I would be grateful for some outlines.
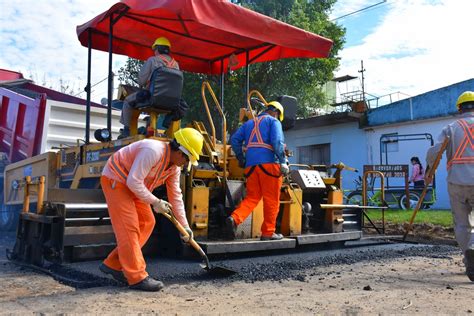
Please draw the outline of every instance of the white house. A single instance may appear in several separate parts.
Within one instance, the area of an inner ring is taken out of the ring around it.
[[[294,157],[290,158],[290,163],[313,164],[328,164],[340,162],[360,170],[359,174],[344,170],[343,189],[355,189],[353,180],[362,174],[363,165],[378,164],[410,164],[410,158],[417,155],[425,166],[425,153],[431,145],[432,139],[435,143],[442,128],[456,119],[458,115],[455,105],[456,100],[461,93],[467,90],[474,91],[474,78],[368,111],[362,115],[352,112],[344,112],[298,120],[294,128],[285,132],[285,137],[288,148],[294,152]],[[446,162],[444,157],[436,174],[436,185],[437,201],[433,208],[449,209],[449,203],[446,181]],[[403,180],[392,177],[389,181],[390,186],[403,185]]]

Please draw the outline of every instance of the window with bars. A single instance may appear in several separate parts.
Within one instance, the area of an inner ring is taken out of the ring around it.
[[[330,165],[330,143],[324,144],[313,145],[298,147],[298,163],[301,164],[312,165],[316,164],[323,165]]]

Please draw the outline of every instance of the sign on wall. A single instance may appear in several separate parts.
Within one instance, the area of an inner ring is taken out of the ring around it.
[[[363,165],[364,173],[368,171],[378,171],[383,173],[386,179],[387,178],[404,178],[408,176],[408,169],[409,171],[408,165],[404,164],[403,165],[398,164],[398,165]],[[379,175],[373,174],[373,176],[377,176]]]

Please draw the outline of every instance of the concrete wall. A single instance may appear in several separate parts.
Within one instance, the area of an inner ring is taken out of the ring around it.
[[[290,163],[299,163],[298,151],[298,147],[304,146],[324,144],[330,143],[330,157],[331,163],[343,162],[345,165],[356,168],[361,169],[367,160],[367,149],[366,132],[358,128],[358,122],[351,122],[334,125],[297,130],[290,130],[285,132],[285,138],[288,149],[292,150],[295,156],[289,159]],[[357,178],[359,174],[349,171],[343,171],[343,189],[354,189],[354,185],[353,180]]]
[[[416,120],[434,118],[452,115],[457,112],[455,105],[457,99],[461,93],[467,90],[474,91],[474,79],[470,79],[465,81],[422,94],[375,109],[368,112],[368,126],[376,126],[386,124],[397,123]]]

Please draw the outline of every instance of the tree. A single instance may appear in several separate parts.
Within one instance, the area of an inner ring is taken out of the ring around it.
[[[250,90],[255,89],[261,92],[269,102],[281,95],[291,95],[298,98],[298,116],[307,118],[315,109],[324,106],[326,101],[321,87],[333,77],[333,72],[339,65],[338,53],[343,46],[345,29],[328,19],[328,14],[337,0],[234,0],[232,2],[298,27],[331,39],[334,43],[329,57],[324,59],[287,59],[250,65]],[[224,87],[225,93],[224,104],[229,130],[233,130],[238,124],[239,108],[245,107],[244,85],[245,81],[245,68],[226,74]],[[207,117],[203,108],[201,97],[201,84],[203,80],[209,80],[217,95],[219,95],[219,77],[187,73],[185,75],[184,98],[191,106],[184,121],[199,119],[207,122]],[[119,70],[119,81],[131,83],[130,75],[135,74],[134,79],[139,68],[135,62],[130,61]],[[217,129],[219,120],[217,114],[213,113]],[[211,106],[212,100],[208,96],[208,100]]]

